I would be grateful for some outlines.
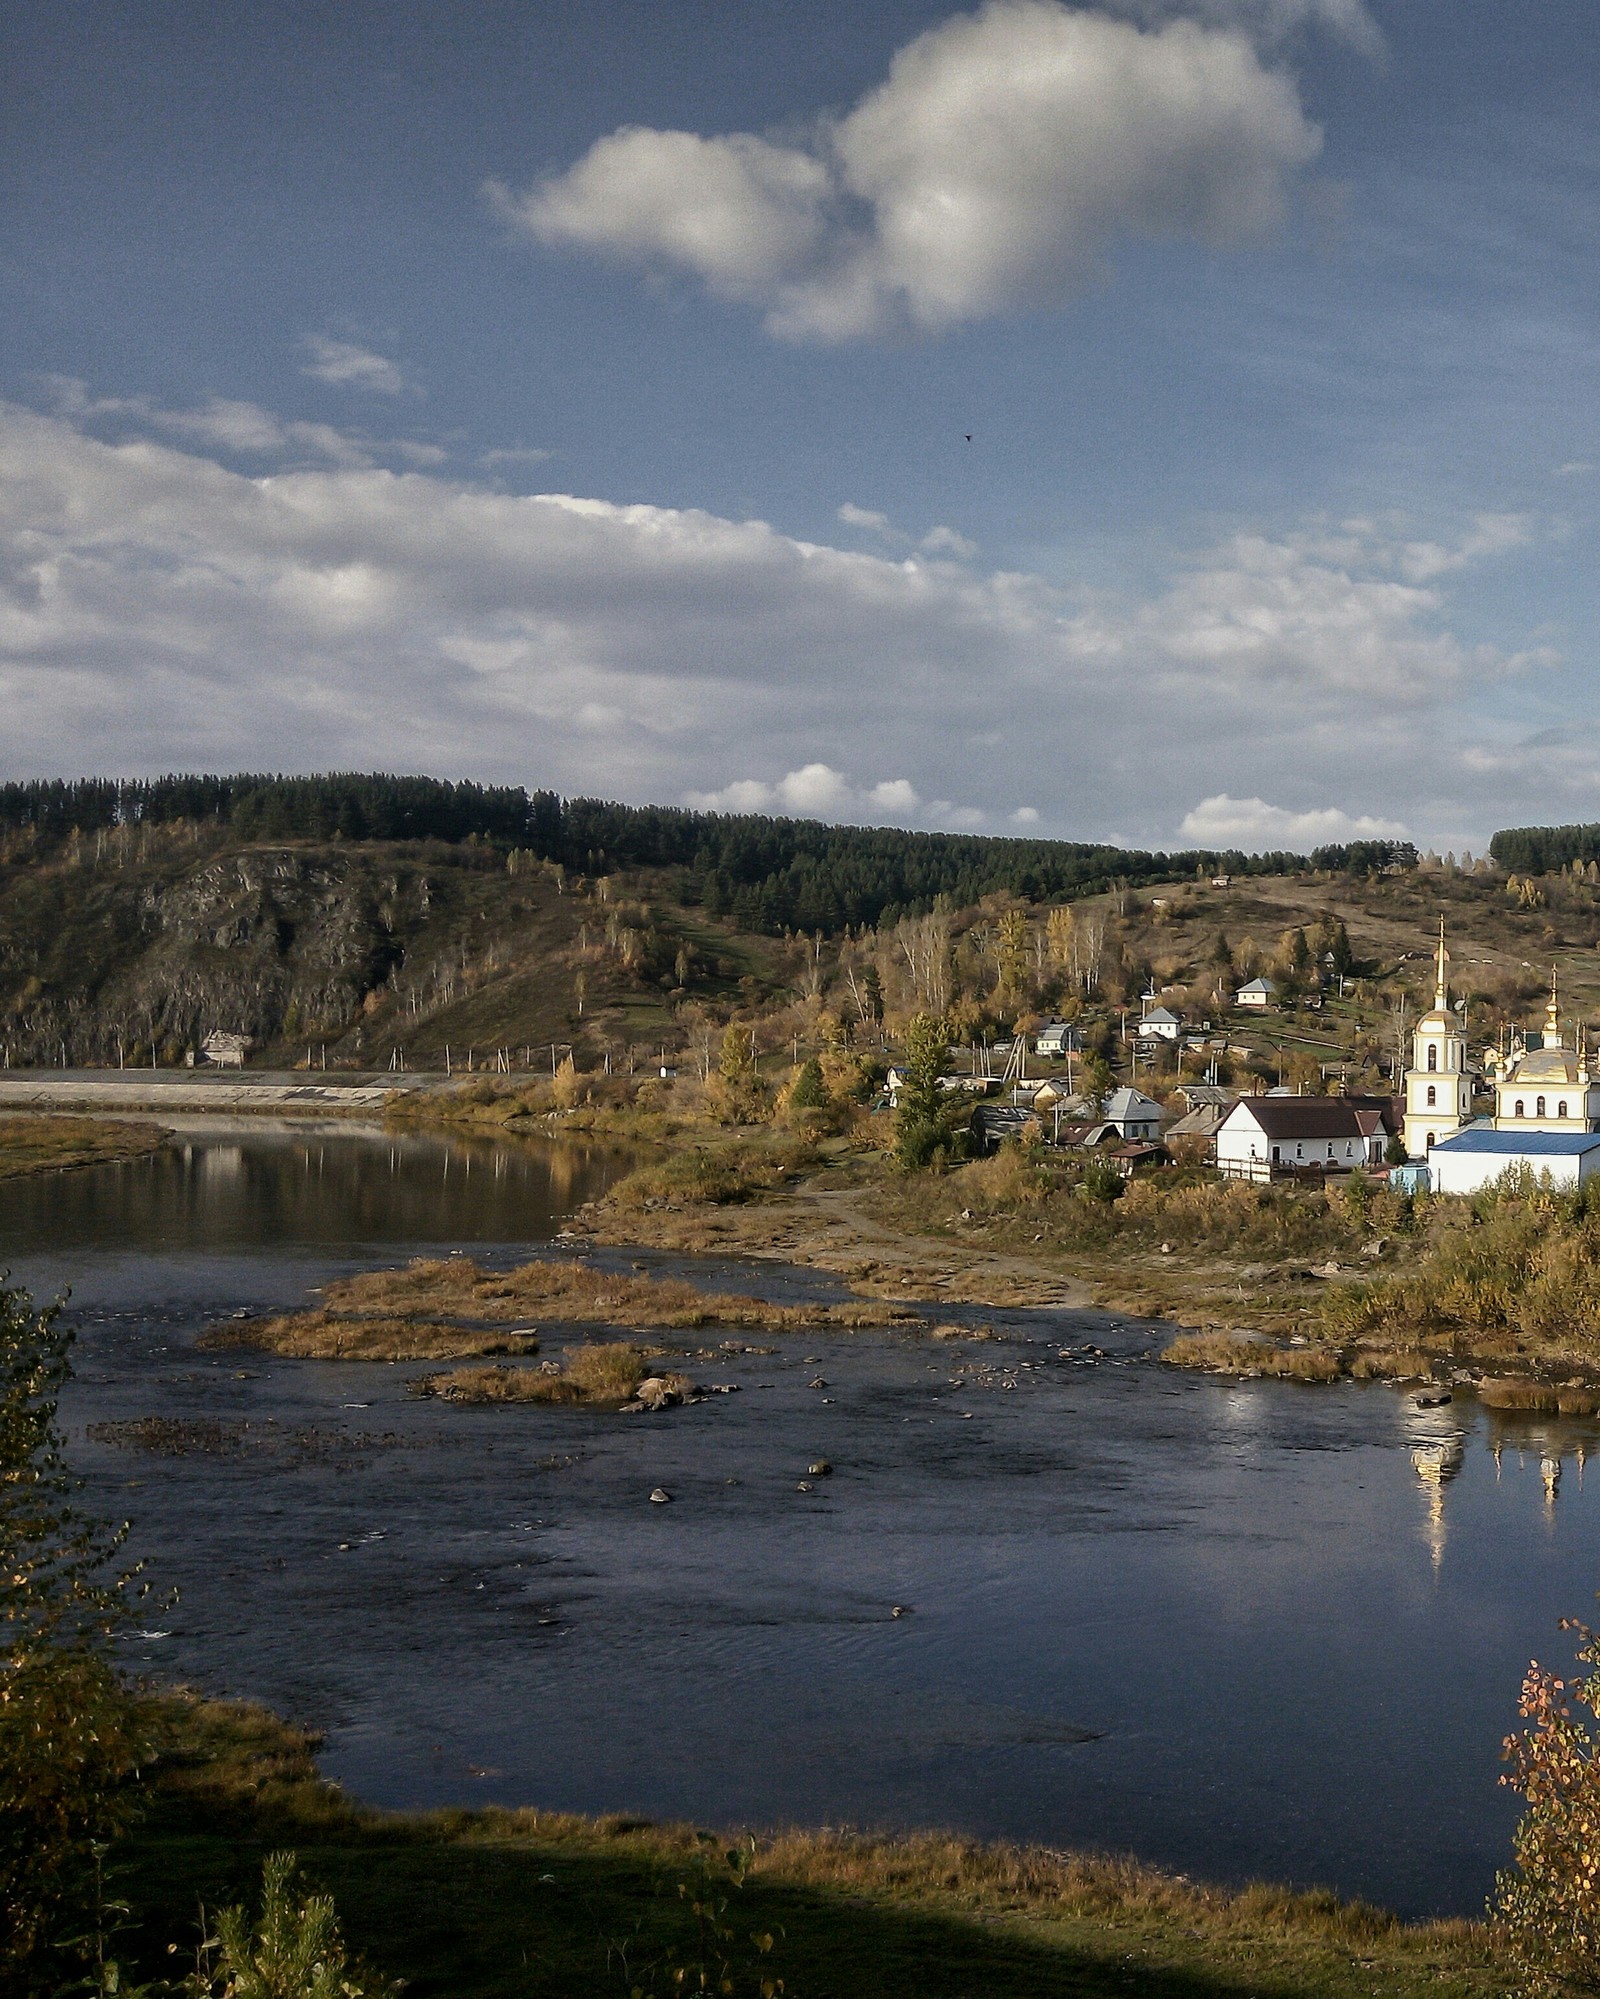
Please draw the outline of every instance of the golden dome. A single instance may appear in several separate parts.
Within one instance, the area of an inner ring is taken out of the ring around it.
[[[1515,1063],[1507,1078],[1508,1086],[1560,1083],[1576,1087],[1579,1081],[1577,1056],[1573,1051],[1560,1047],[1547,1047],[1528,1052]]]

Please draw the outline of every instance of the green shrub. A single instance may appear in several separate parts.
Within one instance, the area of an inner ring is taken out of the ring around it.
[[[0,1288],[0,1756],[0,1988],[48,1989],[46,1974],[70,1963],[96,1925],[99,1856],[132,1817],[134,1777],[143,1758],[142,1732],[109,1656],[109,1642],[142,1592],[134,1576],[116,1573],[124,1537],[79,1514],[55,1418],[59,1393],[69,1374],[70,1339],[52,1310],[36,1313],[25,1291]]]
[[[297,1879],[295,1854],[277,1851],[264,1859],[261,1915],[254,1925],[242,1905],[217,1911],[212,1934],[202,1944],[198,1971],[187,1983],[189,1999],[390,1999],[400,1988],[364,1970],[347,1955],[332,1898],[307,1892]]]

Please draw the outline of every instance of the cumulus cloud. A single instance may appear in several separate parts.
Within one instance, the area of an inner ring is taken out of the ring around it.
[[[1402,822],[1368,815],[1352,816],[1341,809],[1328,807],[1295,812],[1269,803],[1259,797],[1237,798],[1221,793],[1203,800],[1184,817],[1179,830],[1181,837],[1199,847],[1218,849],[1307,851],[1317,846],[1358,840],[1408,837],[1408,829]]]
[[[216,767],[411,767],[620,795],[940,826],[1020,826],[1163,842],[1196,790],[1257,806],[1263,767],[1360,817],[1426,781],[1460,827],[1476,821],[1449,800],[1474,794],[1457,717],[1471,695],[1545,659],[1464,643],[1451,628],[1445,594],[1457,552],[1484,541],[1479,524],[1433,542],[1446,556],[1427,585],[1401,576],[1408,540],[1358,523],[1302,535],[1244,536],[1182,565],[1143,601],[1069,592],[1034,575],[804,541],[762,522],[557,493],[518,495],[417,470],[328,462],[248,469],[151,418],[145,435],[103,439],[78,422],[0,404],[0,693],[7,714],[5,773]],[[1267,843],[1304,844],[1264,826]]]
[[[918,37],[894,56],[887,79],[840,118],[820,118],[804,141],[626,127],[596,142],[578,163],[520,193],[494,182],[487,191],[502,213],[538,241],[691,272],[717,296],[763,307],[769,329],[782,337],[845,340],[903,325],[931,331],[1064,296],[1101,275],[1108,250],[1122,238],[1183,239],[1218,248],[1263,239],[1281,226],[1292,178],[1319,153],[1321,133],[1304,115],[1293,80],[1266,61],[1237,20],[1139,22],[1041,0],[991,0],[974,15],[958,15]],[[1288,0],[1265,0],[1249,12],[1264,17],[1295,10]],[[1313,11],[1360,14],[1331,0]]]
[[[398,364],[386,357],[353,343],[313,334],[306,336],[302,344],[311,358],[302,366],[302,373],[333,386],[348,387],[393,397],[421,393],[407,378]]]
[[[846,774],[819,760],[792,771],[773,783],[750,779],[738,780],[716,791],[689,791],[683,801],[695,809],[733,813],[772,813],[823,818],[838,821],[890,819],[902,820],[915,815],[922,803],[911,781],[901,778],[858,788]]]
[[[907,539],[894,528],[888,516],[882,512],[863,508],[850,502],[845,502],[837,509],[837,518],[842,523],[879,536],[885,539],[902,541]]]
[[[347,467],[370,467],[382,456],[398,457],[422,468],[444,463],[449,453],[431,442],[406,439],[377,440],[352,434],[320,421],[286,420],[252,402],[210,395],[191,408],[175,409],[159,405],[147,396],[119,397],[93,395],[81,379],[60,375],[45,376],[42,384],[57,412],[79,423],[125,421],[206,447],[242,457],[316,459]]]
[[[1217,27],[1241,29],[1266,48],[1276,47],[1307,30],[1321,30],[1374,59],[1383,56],[1386,46],[1382,31],[1362,0],[1106,0],[1106,10],[1149,24],[1181,15]]]

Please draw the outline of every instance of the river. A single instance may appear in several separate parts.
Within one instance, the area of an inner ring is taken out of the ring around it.
[[[534,1407],[460,1408],[406,1395],[414,1367],[317,1363],[195,1349],[204,1326],[237,1313],[298,1304],[330,1276],[431,1251],[519,1261],[617,1169],[602,1153],[250,1121],[196,1124],[167,1152],[122,1165],[0,1186],[0,1239],[16,1277],[43,1298],[70,1284],[79,1364],[62,1415],[93,1506],[134,1522],[133,1547],[177,1605],[152,1615],[132,1655],[143,1670],[254,1698],[326,1731],[325,1770],[377,1804],[504,1803],[738,1824],[916,1825],[1123,1851],[1200,1876],[1326,1883],[1413,1914],[1478,1912],[1507,1853],[1516,1800],[1497,1786],[1500,1747],[1529,1655],[1566,1663],[1560,1615],[1589,1613],[1597,1582],[1597,1496],[1582,1477],[1593,1424],[1494,1417],[1468,1397],[1428,1412],[1388,1387],[1240,1383],[1164,1370],[1156,1330],[1097,1312],[969,1312],[993,1340],[809,1334],[690,1364],[741,1392],[652,1418]],[[825,1286],[809,1273],[721,1264],[695,1274],[777,1296]],[[643,1249],[615,1261],[686,1270]]]

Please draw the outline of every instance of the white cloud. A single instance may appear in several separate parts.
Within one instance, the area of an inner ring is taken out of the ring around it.
[[[901,541],[906,539],[893,526],[887,515],[881,512],[863,508],[846,501],[837,509],[837,517],[841,523],[875,534],[885,539]]]
[[[708,797],[723,806],[953,826],[1039,825],[1059,834],[1165,840],[1176,805],[1199,790],[1254,806],[1262,775],[1386,825],[1423,788],[1452,830],[1473,826],[1491,784],[1502,824],[1530,817],[1531,764],[1487,775],[1468,770],[1465,702],[1548,658],[1468,644],[1452,630],[1445,591],[1462,562],[1488,562],[1481,524],[1427,543],[1442,552],[1434,582],[1411,584],[1399,573],[1417,539],[1360,523],[1315,533],[1242,536],[1182,566],[1143,601],[1063,591],[1035,575],[802,541],[759,521],[552,493],[521,496],[420,471],[320,462],[247,474],[231,461],[252,420],[227,408],[209,454],[146,409],[144,436],[98,437],[79,422],[0,405],[0,693],[6,716],[4,773],[216,767],[413,767],[638,798]],[[1059,800],[1036,820],[1012,816],[1016,797]],[[1594,761],[1564,764],[1574,790]]]
[[[315,458],[346,467],[370,467],[378,456],[394,456],[426,468],[445,462],[449,454],[437,445],[408,439],[375,440],[351,434],[319,421],[285,420],[251,402],[211,395],[191,409],[174,409],[158,405],[146,396],[116,397],[94,396],[79,378],[51,374],[42,380],[55,410],[78,423],[126,421],[217,450],[244,457]]]
[[[1301,853],[1317,846],[1358,840],[1408,837],[1408,827],[1398,821],[1365,815],[1353,816],[1335,807],[1294,812],[1268,803],[1259,797],[1234,798],[1222,792],[1201,802],[1186,815],[1178,831],[1184,840],[1202,848],[1253,851],[1284,850]]]
[[[736,781],[716,791],[689,791],[684,802],[695,809],[732,813],[773,813],[826,818],[834,821],[900,819],[914,816],[922,803],[913,785],[906,779],[886,780],[867,787],[856,787],[846,774],[819,760],[793,771],[773,783],[750,779]]]
[[[1041,816],[1036,808],[1029,806],[1022,806],[1013,811],[1010,816],[1012,821],[1020,827],[1032,827],[1039,825]]]
[[[1372,58],[1382,57],[1386,46],[1381,30],[1362,0],[1107,0],[1107,9],[1150,24],[1181,15],[1218,27],[1240,29],[1265,47],[1275,47],[1309,28],[1325,31]]]
[[[313,334],[306,336],[302,344],[311,357],[302,367],[303,373],[329,385],[354,388],[393,397],[421,393],[408,380],[398,364],[386,357],[353,343]]]
[[[977,545],[949,526],[936,524],[922,539],[920,545],[923,552],[931,555],[946,554],[960,560],[969,560],[978,553]]]
[[[1597,470],[1595,461],[1581,460],[1573,460],[1562,463],[1555,468],[1555,476],[1562,477],[1584,476]]]
[[[577,164],[519,194],[496,182],[487,191],[501,212],[544,244],[586,248],[627,262],[668,265],[697,275],[717,296],[762,306],[770,330],[786,338],[851,339],[899,325],[934,330],[1065,295],[1100,276],[1108,249],[1127,236],[1234,246],[1269,236],[1282,224],[1290,180],[1317,155],[1321,141],[1286,73],[1263,62],[1236,17],[1215,26],[1177,18],[1148,26],[1043,0],[991,0],[974,15],[958,14],[898,51],[885,81],[840,118],[821,118],[804,143],[626,127],[596,142]],[[1250,13],[1360,14],[1336,1],[1265,0]]]

